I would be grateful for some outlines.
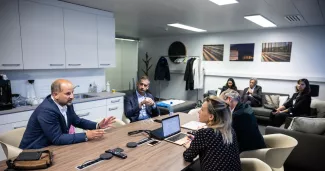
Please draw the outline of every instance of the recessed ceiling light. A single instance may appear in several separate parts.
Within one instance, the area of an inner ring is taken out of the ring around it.
[[[214,3],[215,3],[220,6],[223,5],[225,5],[237,3],[239,2],[236,0],[209,0]]]
[[[132,39],[119,38],[115,38],[115,40],[119,40],[130,41],[136,41]]]
[[[177,23],[173,23],[175,24],[166,24],[169,26],[175,27],[188,30],[196,32],[206,32],[206,30],[201,29],[185,25]]]
[[[245,16],[244,18],[251,21],[252,22],[253,22],[263,27],[277,27],[274,23],[268,20],[262,16],[260,15],[255,15],[251,16]]]

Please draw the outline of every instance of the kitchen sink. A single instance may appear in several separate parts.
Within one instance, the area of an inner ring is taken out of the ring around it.
[[[74,94],[74,99],[85,99],[89,98],[98,97],[98,96],[91,95],[80,93],[82,94]]]

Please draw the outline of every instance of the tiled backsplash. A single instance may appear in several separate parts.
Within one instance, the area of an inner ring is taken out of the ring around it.
[[[11,80],[12,93],[16,94],[20,94],[26,97],[27,88],[27,84],[29,84],[26,80],[35,80],[34,84],[36,93],[36,96],[41,98],[47,96],[50,92],[50,86],[53,81],[59,78],[70,80],[75,86],[79,84],[79,87],[75,89],[75,93],[83,93],[88,92],[89,85],[95,82],[97,86],[97,91],[99,92],[105,90],[106,85],[105,84],[105,69],[71,69],[61,70],[25,70],[19,71],[21,70],[11,71],[0,71],[0,73],[6,74],[9,80]]]

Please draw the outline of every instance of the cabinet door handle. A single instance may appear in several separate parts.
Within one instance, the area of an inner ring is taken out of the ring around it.
[[[102,66],[109,66],[111,64],[99,64]]]
[[[89,115],[91,113],[89,112],[82,114],[78,114],[77,113],[78,117],[84,117]]]
[[[23,128],[27,126],[17,126],[19,127],[14,127],[14,129]]]
[[[120,102],[120,99],[116,100],[111,100],[111,103],[115,103]]]
[[[67,64],[70,66],[81,66],[81,64]]]
[[[117,110],[119,108],[117,107],[113,108],[109,108],[109,111]]]
[[[8,67],[19,66],[21,65],[19,64],[2,64],[2,66]]]
[[[50,64],[50,66],[64,66],[64,64]]]

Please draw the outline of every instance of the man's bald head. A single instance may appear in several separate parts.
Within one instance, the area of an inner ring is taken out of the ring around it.
[[[59,79],[55,81],[54,81],[51,86],[51,94],[55,101],[61,105],[62,106],[69,105],[72,103],[73,97],[74,99],[73,92],[74,90],[73,85],[70,81],[63,79]]]
[[[62,91],[61,86],[62,88],[62,84],[68,85],[68,84],[72,85],[72,83],[68,80],[62,79],[58,79],[54,81],[51,85],[51,94],[56,93],[58,93]]]

